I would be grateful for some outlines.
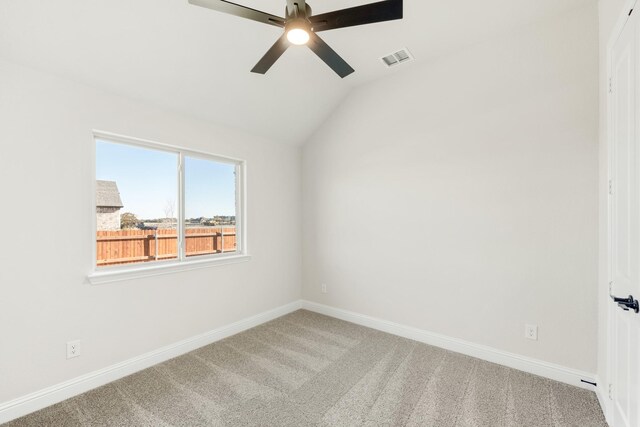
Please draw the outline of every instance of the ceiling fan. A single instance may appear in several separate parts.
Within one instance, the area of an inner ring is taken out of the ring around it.
[[[284,33],[259,61],[251,71],[255,73],[265,74],[291,44],[298,45],[306,45],[342,78],[354,72],[353,68],[315,33],[322,31],[399,19],[403,18],[403,0],[387,0],[312,16],[311,7],[303,0],[286,0],[285,18],[276,16],[224,0],[189,0],[189,3],[282,28],[284,28]]]

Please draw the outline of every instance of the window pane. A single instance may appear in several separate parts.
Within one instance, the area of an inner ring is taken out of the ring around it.
[[[98,140],[96,140],[96,178],[97,266],[106,266],[174,259],[178,257],[177,208],[178,181],[177,174],[178,154]]]
[[[233,252],[237,251],[236,240],[236,186],[235,165],[192,157],[185,157],[185,255],[189,257]]]

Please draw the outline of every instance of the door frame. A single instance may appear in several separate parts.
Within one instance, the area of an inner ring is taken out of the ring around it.
[[[628,22],[631,10],[640,5],[640,0],[625,0],[624,5],[609,36],[606,51],[606,79],[604,83],[606,92],[606,158],[606,181],[603,194],[607,199],[606,244],[606,283],[604,283],[607,294],[599,292],[600,298],[606,294],[606,352],[605,378],[599,378],[597,394],[607,422],[613,427],[613,405],[611,385],[611,379],[613,371],[614,350],[613,333],[614,324],[613,320],[615,305],[610,302],[610,298],[612,277],[611,257],[612,251],[612,200],[609,187],[612,178],[613,162],[613,139],[614,135],[613,124],[613,100],[611,88],[611,84],[613,73],[613,50],[617,41]],[[640,13],[640,10],[635,12]]]

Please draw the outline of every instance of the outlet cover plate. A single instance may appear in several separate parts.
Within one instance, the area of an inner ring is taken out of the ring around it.
[[[67,342],[67,359],[75,358],[80,356],[81,346],[81,341],[79,340],[74,340],[76,341],[71,341]]]
[[[525,336],[527,339],[536,340],[538,339],[538,329],[537,325],[530,324],[526,324],[525,327]]]

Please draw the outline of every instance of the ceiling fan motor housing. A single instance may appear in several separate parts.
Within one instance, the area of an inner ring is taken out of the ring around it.
[[[309,32],[313,29],[311,29],[311,24],[307,19],[303,18],[295,18],[293,19],[289,19],[286,21],[285,28],[285,32],[287,32],[293,29],[301,29],[306,31]]]

